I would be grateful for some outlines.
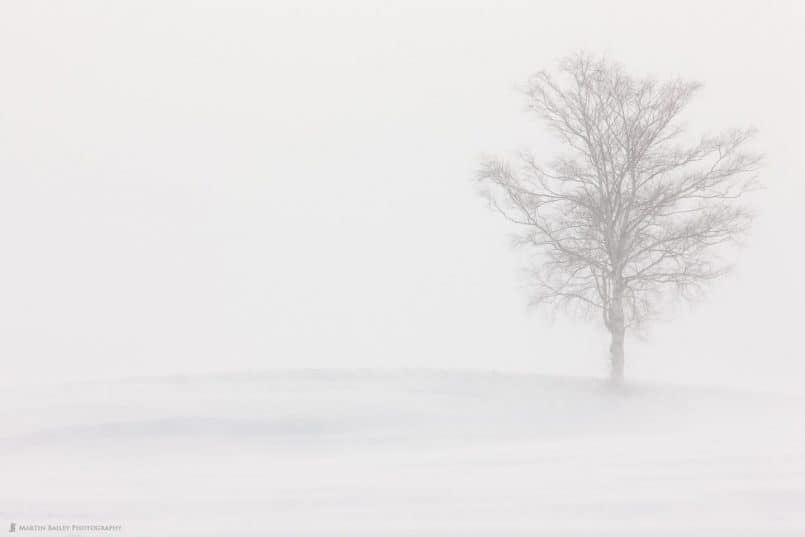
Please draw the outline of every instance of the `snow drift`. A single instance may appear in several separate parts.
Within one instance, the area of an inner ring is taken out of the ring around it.
[[[125,535],[558,535],[766,535],[801,535],[805,528],[805,450],[800,399],[725,390],[637,384],[618,392],[597,380],[472,371],[299,370],[202,376],[144,378],[7,389],[3,394],[0,442],[0,521],[121,523]]]

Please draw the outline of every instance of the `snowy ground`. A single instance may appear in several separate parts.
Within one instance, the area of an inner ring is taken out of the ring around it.
[[[11,388],[0,395],[0,523],[47,524],[84,522],[122,524],[120,535],[143,536],[513,536],[805,536],[805,430],[801,399],[722,390],[636,384],[627,394],[612,393],[599,381],[479,372],[317,370],[202,377],[147,378],[113,382]]]

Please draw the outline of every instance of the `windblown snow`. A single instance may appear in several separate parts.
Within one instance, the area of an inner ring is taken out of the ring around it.
[[[0,522],[23,524],[120,524],[116,535],[147,536],[573,536],[805,536],[805,440],[802,399],[728,390],[637,384],[617,393],[598,380],[470,371],[390,370],[300,370],[208,376],[141,378],[107,382],[12,387],[0,395]]]

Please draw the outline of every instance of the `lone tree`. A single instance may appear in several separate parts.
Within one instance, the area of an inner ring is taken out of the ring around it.
[[[536,112],[556,136],[566,151],[544,165],[531,154],[520,154],[513,165],[500,159],[485,160],[477,174],[492,207],[522,228],[516,243],[533,247],[541,254],[533,271],[536,284],[535,302],[567,307],[576,313],[600,315],[611,336],[610,354],[611,380],[619,385],[624,379],[624,334],[656,316],[659,307],[671,296],[692,297],[706,283],[727,271],[717,246],[736,241],[750,227],[751,213],[739,200],[754,184],[761,157],[744,149],[755,131],[736,129],[690,141],[678,117],[700,87],[698,83],[675,79],[663,82],[630,76],[618,63],[581,54],[564,59],[555,74],[543,71],[532,76],[525,90],[529,110]]]

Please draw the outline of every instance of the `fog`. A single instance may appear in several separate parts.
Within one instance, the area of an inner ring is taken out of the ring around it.
[[[630,341],[632,377],[798,389],[805,379],[796,329],[804,301],[799,242],[801,198],[799,135],[802,117],[802,9],[787,3],[573,4],[539,7],[525,3],[417,4],[261,4],[73,2],[69,4],[12,2],[3,7],[0,58],[4,67],[0,212],[4,258],[1,276],[2,353],[11,363],[4,380],[59,379],[279,367],[469,367],[585,375],[605,372],[604,336],[597,326],[548,319],[528,310],[520,264],[506,237],[511,230],[478,200],[471,177],[481,155],[524,147],[553,149],[549,135],[525,110],[516,86],[574,49],[610,54],[636,72],[701,80],[707,85],[685,117],[701,132],[755,124],[766,160],[756,229],[733,274],[713,287],[707,300],[653,328],[647,345]]]
[[[801,320],[805,311],[801,127],[805,124],[805,10],[800,2],[6,2],[0,7],[0,355],[3,355],[0,474],[12,477],[0,488],[0,520],[119,520],[129,534],[202,534],[257,518],[266,505],[274,507],[276,526],[267,517],[254,534],[521,535],[541,528],[549,535],[783,535],[804,529],[801,439],[794,433],[805,396]],[[523,253],[511,247],[511,229],[479,196],[472,178],[482,157],[527,148],[549,160],[558,149],[555,139],[527,110],[517,87],[572,51],[585,50],[621,61],[631,71],[664,79],[677,76],[705,83],[685,115],[694,133],[757,126],[763,189],[751,195],[757,221],[732,270],[701,301],[668,312],[642,338],[626,338],[626,374],[633,391],[613,400],[599,382],[606,377],[608,335],[601,325],[529,308]],[[691,523],[697,507],[689,500],[729,492],[710,514]],[[674,467],[691,479],[638,506],[644,485],[659,491],[677,479]],[[614,523],[601,502],[612,478],[621,511]],[[525,459],[523,481],[546,484],[539,494],[504,466]],[[549,518],[548,493],[561,489],[564,500],[554,498],[565,518]],[[584,469],[618,467],[586,487]],[[348,501],[381,490],[377,505]],[[707,445],[730,446],[702,454],[701,431],[708,431]],[[312,465],[320,479],[298,477]]]

